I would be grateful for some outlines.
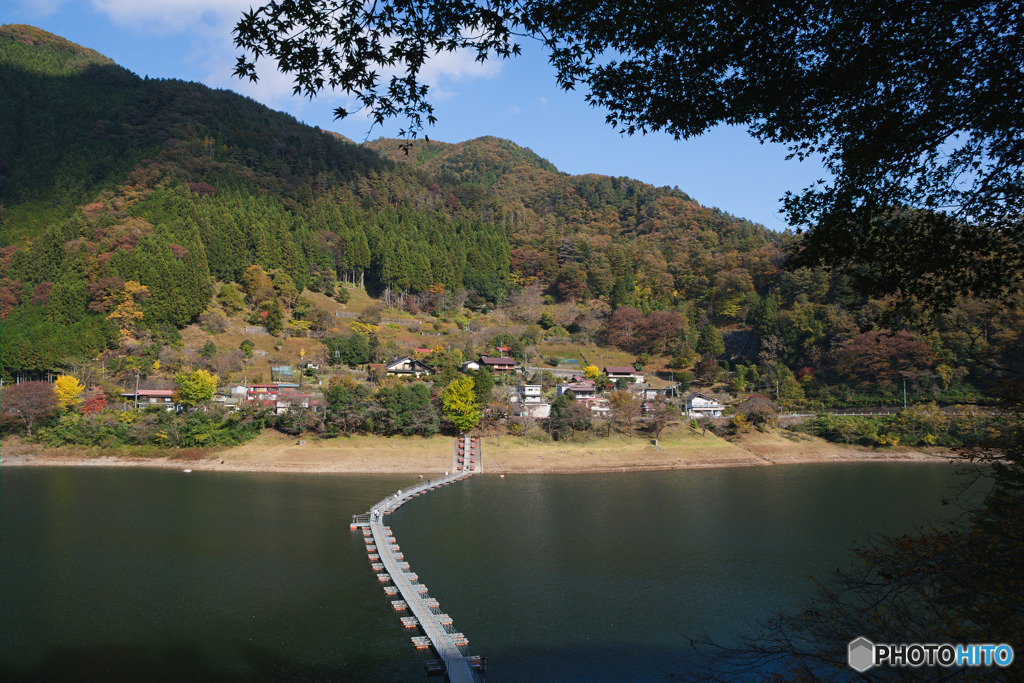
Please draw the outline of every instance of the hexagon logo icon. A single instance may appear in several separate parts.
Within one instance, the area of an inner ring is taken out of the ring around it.
[[[848,644],[848,660],[849,666],[858,672],[863,672],[874,666],[874,644],[870,641],[863,637],[859,637]]]

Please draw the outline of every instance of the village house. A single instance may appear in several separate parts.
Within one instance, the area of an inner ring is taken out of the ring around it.
[[[174,398],[174,390],[141,389],[136,392],[127,392],[120,394],[127,402],[133,402],[139,408],[154,406],[162,407],[168,411],[178,411],[178,406]]]
[[[386,364],[384,368],[385,375],[389,376],[412,377],[419,378],[423,376],[429,376],[437,373],[434,369],[421,361],[410,356],[406,356],[392,361]]]
[[[515,386],[515,394],[511,399],[526,403],[540,403],[543,399],[542,385],[538,384],[523,384]]]
[[[278,384],[274,383],[272,384],[252,384],[247,387],[245,397],[247,402],[257,402],[266,405],[275,405],[280,390]]]
[[[510,398],[510,402],[517,405],[516,412],[520,415],[528,415],[537,419],[547,418],[550,414],[551,404],[544,399],[542,385],[538,384],[516,385],[515,391]]]
[[[702,418],[707,417],[711,418],[722,417],[723,405],[716,400],[704,394],[695,392],[688,395],[685,399],[685,413],[687,417],[694,418]]]
[[[558,397],[571,390],[577,399],[583,399],[592,398],[597,395],[596,383],[592,380],[576,377],[574,377],[572,382],[557,385],[556,390]]]
[[[609,399],[603,396],[593,396],[577,400],[588,409],[593,416],[601,418],[610,418],[612,410]]]
[[[626,379],[632,383],[637,384],[644,383],[645,377],[643,373],[635,370],[632,366],[604,366],[603,371],[610,381],[614,383],[621,379]]]
[[[510,374],[515,370],[516,364],[514,358],[499,358],[482,356],[480,360],[481,366],[489,368],[493,372],[497,374]]]
[[[222,395],[214,395],[210,401],[215,404],[220,406],[229,411],[237,411],[240,407],[240,399]]]
[[[297,406],[308,409],[311,403],[309,394],[302,394],[290,389],[288,390],[281,390],[275,403],[275,412],[278,416],[284,413],[292,406]]]
[[[667,398],[672,388],[656,389],[646,383],[640,383],[638,384],[633,384],[627,387],[628,391],[636,394],[641,401],[654,401],[660,398]]]
[[[230,411],[234,411],[238,410],[244,398],[244,386],[241,393],[235,393],[236,386],[227,391],[218,390],[211,399],[212,403],[220,406]]]

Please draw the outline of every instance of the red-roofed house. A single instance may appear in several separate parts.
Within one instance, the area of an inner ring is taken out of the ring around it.
[[[280,387],[276,384],[253,384],[248,386],[246,392],[246,401],[257,401],[266,405],[267,402],[276,403]]]

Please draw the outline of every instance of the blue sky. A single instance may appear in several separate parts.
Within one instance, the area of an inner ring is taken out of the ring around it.
[[[785,160],[785,147],[760,144],[741,129],[721,127],[693,140],[678,142],[664,134],[624,137],[604,122],[604,111],[587,106],[582,93],[559,90],[543,53],[526,44],[523,58],[477,64],[469,56],[447,55],[433,61],[427,70],[439,123],[425,132],[432,139],[453,143],[485,135],[506,138],[531,149],[564,172],[628,176],[659,186],[677,187],[701,203],[779,230],[787,227],[778,212],[784,191],[802,189],[824,175],[820,164]],[[305,123],[340,133],[356,141],[396,136],[403,120],[373,129],[366,119],[354,115],[341,122],[333,119],[333,108],[347,104],[340,96],[327,92],[313,101],[291,97],[291,82],[264,62],[259,85],[237,80],[231,74],[237,54],[230,33],[240,14],[259,0],[3,0],[0,23],[28,23],[100,52],[141,76],[188,80],[245,94],[275,109],[286,111]]]

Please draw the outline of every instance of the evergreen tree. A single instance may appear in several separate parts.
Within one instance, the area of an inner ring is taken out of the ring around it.
[[[704,356],[717,357],[722,355],[725,351],[724,341],[720,331],[713,324],[708,324],[701,328],[695,348],[698,353]]]
[[[478,405],[486,405],[491,401],[494,384],[494,380],[491,371],[486,367],[481,367],[473,376],[474,383],[473,388],[475,399]]]

